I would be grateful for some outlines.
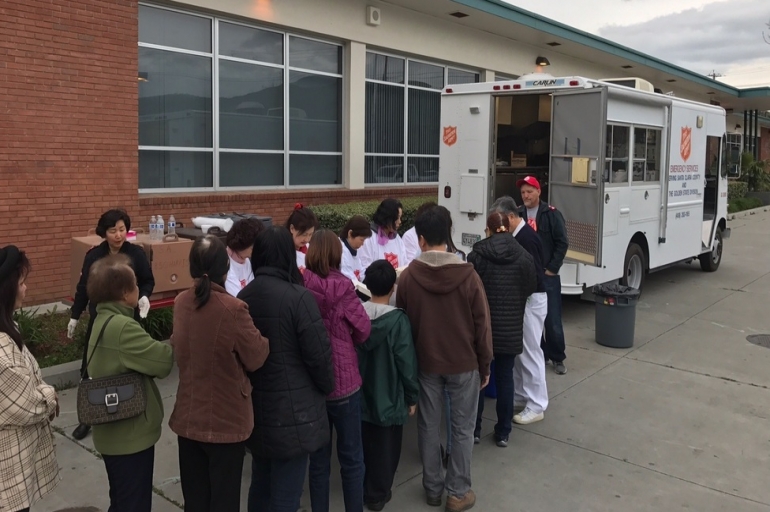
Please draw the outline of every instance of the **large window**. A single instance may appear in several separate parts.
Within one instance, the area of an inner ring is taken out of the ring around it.
[[[228,21],[144,5],[139,6],[139,190],[168,189],[204,189],[232,187],[273,187],[319,185],[341,185],[342,178],[342,46]]]
[[[634,128],[634,154],[632,182],[658,182],[660,179],[660,172],[661,144],[662,130],[649,128],[637,128]]]
[[[742,135],[739,133],[728,133],[726,136],[725,147],[723,155],[723,173],[726,172],[728,177],[736,178],[740,176],[741,172],[741,163]]]
[[[366,107],[365,180],[366,184],[399,183],[433,183],[438,181],[438,159],[441,133],[440,116],[441,90],[448,84],[476,83],[480,80],[477,73],[368,51],[366,63]]]

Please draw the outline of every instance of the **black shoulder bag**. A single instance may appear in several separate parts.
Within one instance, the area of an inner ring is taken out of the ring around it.
[[[79,423],[90,426],[105,424],[135,417],[143,413],[147,405],[147,397],[145,392],[143,375],[137,372],[132,372],[119,375],[97,378],[82,379],[78,387],[77,400],[77,412]],[[109,322],[115,317],[113,316],[106,320],[99,334],[94,348],[86,364],[87,369]]]

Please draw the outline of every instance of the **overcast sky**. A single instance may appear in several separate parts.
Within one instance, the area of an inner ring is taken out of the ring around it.
[[[724,76],[718,79],[735,86],[770,86],[770,45],[763,41],[763,31],[770,41],[770,30],[766,25],[770,20],[770,0],[517,0],[504,0],[517,6],[703,74],[711,74],[713,70]]]

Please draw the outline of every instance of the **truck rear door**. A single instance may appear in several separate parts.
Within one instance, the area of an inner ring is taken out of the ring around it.
[[[569,242],[567,258],[594,266],[601,266],[604,193],[603,175],[607,106],[607,89],[602,87],[572,91],[554,92],[552,99],[551,143],[549,183],[549,202],[561,212],[565,219]]]

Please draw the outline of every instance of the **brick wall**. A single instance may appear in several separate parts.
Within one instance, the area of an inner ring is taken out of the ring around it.
[[[110,207],[121,206],[134,211],[138,205],[137,140],[137,2],[121,0],[3,0],[0,4],[0,193],[0,245],[15,244],[28,251],[33,267],[28,286],[28,303],[41,303],[64,296],[68,287],[70,237],[93,226],[100,213]]]
[[[189,225],[191,217],[208,213],[225,212],[256,213],[272,217],[275,225],[283,224],[298,201],[306,205],[331,204],[360,201],[381,200],[388,197],[402,198],[420,196],[437,196],[437,186],[402,187],[355,190],[330,189],[313,191],[296,190],[246,193],[211,193],[155,196],[149,195],[140,197],[138,215],[131,218],[135,226],[142,226],[146,231],[150,215],[162,215],[165,222],[172,213],[178,221]]]

